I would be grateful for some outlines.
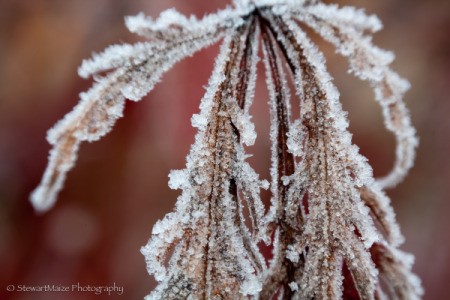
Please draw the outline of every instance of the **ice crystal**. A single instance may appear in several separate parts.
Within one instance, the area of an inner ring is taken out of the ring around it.
[[[174,211],[155,224],[150,241],[140,250],[146,258],[148,271],[160,283],[147,299],[273,299],[419,299],[422,293],[419,279],[411,272],[413,257],[397,249],[403,240],[388,198],[383,190],[400,182],[412,166],[417,142],[402,96],[409,84],[389,68],[394,55],[372,45],[370,35],[383,27],[378,19],[352,7],[340,7],[315,0],[234,0],[234,6],[202,18],[186,17],[171,9],[163,12],[156,21],[141,14],[125,19],[128,29],[150,40],[132,45],[114,45],[82,64],[78,73],[84,77],[95,76],[96,82],[89,91],[80,95],[80,103],[48,133],[48,140],[54,147],[41,183],[30,198],[37,211],[45,211],[53,205],[69,170],[73,167],[81,141],[95,141],[108,132],[122,113],[125,99],[138,101],[150,91],[164,73],[178,61],[222,39],[222,45],[206,92],[200,104],[200,113],[192,117],[192,124],[198,131],[183,170],[175,170],[170,173],[169,187],[182,190]],[[350,72],[373,87],[375,98],[382,107],[386,127],[395,135],[397,143],[395,164],[392,172],[378,181],[373,178],[371,167],[351,140],[347,117],[339,101],[339,93],[326,69],[324,56],[303,30],[308,26],[336,47],[337,52],[348,58]],[[271,206],[266,215],[260,197],[260,190],[269,188],[269,183],[261,179],[246,160],[245,146],[254,144],[257,135],[249,112],[255,93],[256,71],[261,49],[269,94],[271,157]],[[273,257],[267,265],[258,248],[259,240],[273,245]],[[293,120],[292,111],[298,111],[299,119]],[[243,214],[245,206],[250,214]]]

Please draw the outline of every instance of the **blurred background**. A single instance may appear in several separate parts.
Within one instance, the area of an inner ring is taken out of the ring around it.
[[[181,62],[163,77],[163,81],[140,103],[127,103],[124,118],[118,121],[113,131],[97,143],[82,145],[76,166],[70,173],[55,208],[43,215],[36,215],[28,201],[29,194],[39,182],[47,162],[49,147],[45,139],[46,131],[78,102],[78,93],[89,88],[91,81],[79,79],[76,70],[82,60],[114,43],[139,41],[124,26],[123,17],[141,12],[156,18],[162,10],[172,7],[183,13],[200,16],[226,6],[228,1],[145,0],[76,0],[0,0],[0,299],[142,299],[155,285],[154,279],[147,274],[144,258],[139,252],[150,236],[152,225],[172,209],[179,192],[167,188],[168,170],[182,168],[195,132],[190,125],[190,116],[196,113],[218,49],[217,45]],[[411,81],[412,87],[405,99],[421,139],[415,166],[405,181],[388,192],[407,242],[401,248],[416,255],[414,270],[421,278],[426,292],[424,299],[448,299],[448,279],[450,275],[450,79],[450,0],[394,0],[360,1],[336,1],[366,8],[368,13],[378,14],[386,28],[374,36],[377,46],[395,51],[397,58],[392,67],[401,75]],[[335,55],[329,44],[318,42],[327,55],[329,68],[341,92],[344,107],[349,113],[354,141],[369,159],[377,176],[382,176],[391,168],[394,157],[394,138],[383,128],[380,110],[368,85],[348,75],[346,61]],[[257,144],[247,150],[255,155],[251,160],[255,169],[268,179],[269,155],[267,97],[261,75],[253,110],[258,136]],[[5,291],[8,285],[78,284],[82,286],[119,286],[124,288],[123,295],[102,293],[30,293]]]

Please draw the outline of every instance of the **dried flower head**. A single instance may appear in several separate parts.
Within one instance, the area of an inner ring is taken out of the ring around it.
[[[412,166],[417,142],[402,97],[409,84],[388,68],[394,55],[372,45],[370,34],[382,28],[379,19],[351,7],[340,7],[312,0],[234,0],[234,6],[199,19],[187,18],[172,9],[164,12],[155,20],[140,15],[126,18],[129,30],[147,38],[148,42],[112,46],[82,64],[78,72],[83,78],[105,72],[88,92],[82,93],[80,103],[48,133],[48,141],[55,146],[50,154],[49,163],[41,183],[30,198],[37,210],[45,211],[53,205],[68,171],[73,167],[80,142],[96,140],[108,132],[122,113],[125,99],[138,101],[150,91],[163,74],[178,61],[222,39],[222,45],[198,115],[192,116],[192,124],[199,129],[183,170],[171,171],[169,187],[182,189],[174,210],[154,226],[151,239],[141,251],[145,255],[149,272],[160,282],[147,299],[245,299],[249,297],[270,299],[419,299],[422,291],[418,278],[411,272],[413,257],[397,249],[403,240],[388,199],[383,190],[400,182]],[[304,32],[306,25],[336,47],[338,52],[349,59],[351,73],[370,83],[383,110],[386,126],[397,139],[396,161],[392,172],[380,180],[374,180],[371,167],[351,141],[346,114],[342,109],[338,92],[326,68],[324,56]],[[270,190],[272,194],[271,206],[266,215],[260,197],[260,188],[269,189],[269,183],[259,177],[246,160],[244,145],[251,146],[257,137],[248,111],[253,101],[260,47],[269,91],[272,155]],[[267,265],[256,244],[261,240],[273,245],[273,258]],[[249,209],[250,226],[245,222],[244,205]],[[291,110],[299,110],[299,118],[293,120]],[[297,100],[295,107],[290,107],[291,96]],[[290,91],[289,79],[296,90]]]

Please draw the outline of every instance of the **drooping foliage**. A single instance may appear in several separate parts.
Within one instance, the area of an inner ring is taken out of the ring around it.
[[[353,8],[305,0],[234,0],[234,6],[201,18],[187,18],[172,9],[162,13],[156,20],[139,15],[126,19],[127,28],[149,40],[132,45],[114,45],[83,63],[79,70],[81,77],[97,76],[94,86],[81,96],[80,103],[48,133],[48,140],[55,147],[50,151],[49,163],[41,183],[30,198],[37,210],[44,211],[53,206],[67,174],[74,164],[79,146],[84,141],[95,141],[108,132],[122,115],[125,99],[138,101],[150,91],[165,72],[177,62],[222,39],[222,46],[198,114],[193,116],[192,123],[198,130],[184,169],[171,172],[169,186],[182,190],[174,210],[154,226],[151,239],[142,251],[146,258],[148,270],[160,283],[147,299],[271,299],[275,297],[282,299],[419,299],[422,293],[419,279],[411,271],[413,257],[397,249],[403,240],[388,198],[382,189],[394,186],[403,179],[413,164],[417,140],[402,98],[409,85],[388,67],[394,55],[372,45],[370,34],[382,28],[379,20]],[[305,32],[307,26],[336,47],[337,52],[348,58],[350,71],[373,86],[376,101],[381,105],[386,126],[397,138],[396,159],[392,172],[378,181],[373,178],[371,167],[351,140],[347,117],[339,100],[339,93],[326,69],[325,58]],[[272,195],[270,209],[265,213],[260,197],[260,190],[269,188],[269,182],[260,179],[247,161],[246,147],[254,143],[256,135],[249,111],[255,95],[257,62],[261,57],[263,62],[269,95],[271,155],[270,190]],[[257,247],[261,240],[273,246],[273,257],[267,264]]]

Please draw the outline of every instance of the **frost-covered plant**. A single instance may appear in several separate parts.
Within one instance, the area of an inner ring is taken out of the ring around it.
[[[193,115],[192,122],[198,132],[187,159],[186,169],[171,172],[169,187],[182,189],[174,210],[154,226],[151,239],[141,251],[145,255],[149,272],[160,282],[147,299],[242,299],[246,298],[277,299],[419,299],[422,292],[419,280],[411,271],[413,257],[397,249],[403,240],[384,189],[396,185],[412,166],[417,142],[402,97],[409,84],[388,68],[394,55],[372,45],[370,34],[382,28],[379,20],[351,7],[339,7],[312,0],[234,0],[234,6],[198,20],[194,17],[186,18],[172,9],[165,12],[156,20],[139,15],[127,18],[125,22],[131,31],[148,38],[148,42],[112,46],[82,64],[78,73],[84,77],[96,75],[96,82],[88,92],[82,93],[80,103],[48,133],[48,140],[53,145],[48,166],[41,183],[30,198],[37,210],[46,211],[53,205],[68,172],[73,167],[80,142],[96,140],[108,132],[122,114],[125,99],[138,101],[150,91],[163,74],[178,61],[222,39],[222,45],[198,115]],[[337,89],[326,69],[323,55],[305,33],[304,26],[311,28],[336,47],[338,52],[349,59],[351,72],[372,85],[376,99],[382,108],[386,126],[397,139],[396,160],[393,171],[382,180],[374,180],[371,168],[351,140],[346,113],[342,110]],[[248,111],[253,101],[260,47],[266,74],[271,120],[272,163],[270,188],[272,195],[270,210],[266,213],[259,197],[261,187],[266,190],[270,184],[259,177],[246,160],[245,145],[251,146],[257,137]],[[267,265],[257,246],[261,240],[273,246],[273,258]],[[250,226],[245,222],[244,205],[249,209]],[[298,119],[292,120],[291,109],[300,111]],[[296,90],[292,97],[288,80]],[[291,97],[299,103],[290,108]]]

